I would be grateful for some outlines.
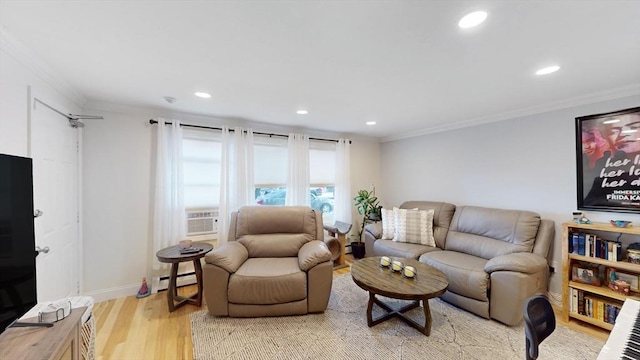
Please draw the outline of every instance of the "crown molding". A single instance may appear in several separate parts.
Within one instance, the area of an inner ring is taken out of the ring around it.
[[[86,97],[64,79],[58,75],[30,49],[8,32],[4,27],[0,25],[0,50],[5,52],[35,74],[39,78],[73,102],[77,106],[82,107],[86,102]]]
[[[387,142],[404,139],[453,130],[490,123],[509,120],[526,116],[565,109],[588,104],[616,99],[629,96],[640,95],[640,83],[636,83],[631,85],[572,98],[518,110],[467,120],[439,126],[432,127],[410,132],[380,138],[380,142]]]

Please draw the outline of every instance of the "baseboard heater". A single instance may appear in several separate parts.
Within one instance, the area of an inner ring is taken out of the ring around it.
[[[183,287],[197,284],[194,270],[190,272],[184,273],[177,275],[176,287],[179,288]],[[164,291],[168,290],[169,278],[168,274],[167,276],[160,276],[159,281],[158,292]]]

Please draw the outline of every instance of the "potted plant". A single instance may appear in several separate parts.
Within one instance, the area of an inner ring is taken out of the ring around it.
[[[368,222],[375,221],[379,221],[381,218],[381,212],[382,206],[379,205],[378,199],[375,195],[375,190],[370,191],[366,190],[359,190],[357,195],[354,199],[354,204],[356,207],[359,214],[363,216],[357,236],[352,236],[353,241],[351,243],[351,247],[354,258],[360,259],[365,256],[365,247],[362,238],[365,226]]]

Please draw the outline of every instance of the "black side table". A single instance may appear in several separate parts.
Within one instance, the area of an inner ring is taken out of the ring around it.
[[[203,284],[202,279],[202,268],[200,259],[213,249],[213,246],[207,243],[193,243],[192,247],[202,249],[194,253],[181,254],[178,244],[158,251],[156,255],[160,262],[172,264],[167,295],[169,311],[172,312],[187,303],[195,305],[199,307],[202,303]],[[176,284],[179,262],[193,261],[197,283],[197,292],[187,297],[178,296]]]

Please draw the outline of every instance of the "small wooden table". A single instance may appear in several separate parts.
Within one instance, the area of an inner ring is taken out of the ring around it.
[[[399,260],[405,265],[415,266],[417,274],[415,278],[405,278],[398,272],[394,272],[389,268],[379,266],[380,257],[368,257],[354,262],[351,268],[352,279],[359,287],[369,292],[369,300],[367,310],[367,323],[370,328],[395,316],[429,337],[430,333],[432,320],[429,306],[428,299],[442,295],[448,287],[448,280],[445,274],[435,268],[412,259],[400,258],[391,258],[391,260]],[[419,306],[422,299],[426,324],[421,325],[404,315],[404,313]],[[375,295],[404,300],[414,300],[411,304],[395,310],[375,297]],[[372,311],[374,303],[386,310],[386,314],[377,319],[372,319]]]
[[[201,306],[202,302],[203,285],[202,278],[202,268],[200,259],[213,249],[213,246],[207,243],[193,243],[193,247],[201,249],[200,252],[181,254],[178,244],[158,251],[156,255],[160,262],[172,264],[167,295],[169,311],[172,312],[187,303],[189,303],[197,306]],[[178,296],[176,284],[179,262],[193,261],[197,283],[197,292],[187,297]]]
[[[87,307],[73,308],[70,314],[63,319],[54,323],[52,327],[11,327],[5,330],[0,336],[0,359],[46,359],[53,360],[66,359],[79,360],[81,356],[80,352],[81,326],[82,328],[81,319]],[[20,321],[27,324],[29,322],[38,323],[38,318],[31,318]]]

